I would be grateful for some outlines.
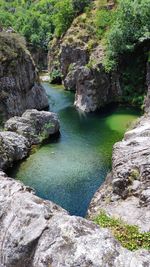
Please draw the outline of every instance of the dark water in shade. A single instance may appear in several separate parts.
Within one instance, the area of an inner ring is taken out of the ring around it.
[[[39,196],[53,201],[66,209],[72,214],[81,216],[85,216],[89,202],[95,192],[105,179],[107,173],[110,169],[111,163],[111,159],[112,147],[114,143],[122,138],[125,131],[133,120],[139,115],[138,111],[130,108],[120,107],[114,108],[106,113],[100,114],[85,114],[76,110],[73,106],[74,95],[70,92],[64,91],[62,87],[56,87],[52,86],[47,83],[43,83],[44,86],[47,92],[52,110],[58,113],[61,124],[61,133],[60,137],[36,149],[36,153],[31,154],[29,158],[28,158],[12,170],[11,175],[22,181],[26,184],[34,188]]]

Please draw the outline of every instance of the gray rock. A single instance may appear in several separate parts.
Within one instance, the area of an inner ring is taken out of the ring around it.
[[[26,187],[21,183],[1,174],[0,179],[0,266],[3,267],[59,267],[75,267],[79,266],[86,267],[98,267],[102,266],[107,267],[142,267],[149,266],[150,260],[150,254],[144,250],[140,250],[135,252],[131,252],[126,249],[122,248],[120,244],[115,240],[107,229],[101,229],[91,222],[81,218],[80,217],[70,216],[63,209],[49,201],[45,201],[34,195],[31,189]]]
[[[16,133],[11,132],[7,131],[9,132],[0,132],[0,169],[7,169],[7,168],[12,166],[12,163],[16,161],[21,160],[27,156],[29,149],[29,144],[28,140],[24,137]]]
[[[0,95],[0,112],[3,114],[4,118],[9,118],[16,115],[19,116],[27,109],[35,108],[39,110],[43,109],[48,107],[48,99],[45,92],[44,88],[40,85],[39,78],[38,74],[33,61],[30,54],[27,49],[23,41],[20,36],[14,33],[10,33],[0,32],[0,42],[2,50],[0,52],[0,86],[1,90]]]
[[[119,80],[119,73],[113,72],[110,74],[106,73],[102,65],[102,62],[104,58],[104,51],[103,47],[95,42],[89,50],[89,46],[91,37],[86,27],[81,29],[81,34],[80,31],[80,18],[77,18],[64,36],[58,41],[56,41],[51,45],[49,53],[49,71],[52,72],[56,69],[60,71],[64,85],[67,90],[71,90],[76,92],[75,99],[74,103],[76,107],[85,112],[91,112],[104,106],[112,102],[117,100],[120,95],[121,97],[121,90]]]
[[[136,124],[134,128],[126,133],[123,141],[119,142],[115,144],[113,149],[112,164],[112,171],[104,183],[99,189],[96,193],[91,202],[88,212],[88,216],[91,218],[99,213],[101,209],[106,210],[104,211],[112,216],[123,219],[126,223],[138,225],[142,231],[150,231],[150,126],[149,128],[150,120],[150,113],[148,113],[139,120]]]
[[[30,143],[30,145],[35,144],[41,143],[41,142],[49,137],[49,136],[58,132],[60,127],[58,118],[56,114],[51,112],[32,110],[28,110],[21,116],[23,117],[14,117],[8,120],[5,124],[5,129],[9,131],[17,132],[18,134],[22,135],[27,138]]]

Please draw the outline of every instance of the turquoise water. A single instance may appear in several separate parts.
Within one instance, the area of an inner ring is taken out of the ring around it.
[[[70,92],[64,91],[62,87],[54,87],[44,82],[44,86],[48,94],[51,110],[57,112],[61,123],[61,135],[55,139],[53,138],[48,143],[36,148],[32,154],[24,161],[14,168],[11,174],[12,175],[26,184],[34,188],[39,196],[53,201],[66,209],[72,214],[81,216],[85,216],[89,202],[95,192],[105,179],[107,173],[110,169],[111,165],[111,159],[112,147],[115,142],[121,140],[125,131],[133,120],[136,119],[139,114],[135,109],[120,107],[114,108],[104,113],[85,114],[76,110],[73,106],[74,95]]]

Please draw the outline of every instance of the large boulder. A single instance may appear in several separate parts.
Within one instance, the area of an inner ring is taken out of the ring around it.
[[[20,117],[13,117],[5,123],[5,131],[0,132],[0,169],[6,169],[12,166],[13,163],[19,160],[21,160],[27,156],[32,144],[38,144],[45,140],[49,138],[49,136],[59,132],[59,121],[56,114],[51,112],[32,110],[28,110]]]
[[[131,252],[121,247],[121,245],[115,240],[107,229],[101,229],[96,225],[91,222],[79,217],[70,216],[63,209],[51,202],[40,198],[34,195],[32,190],[21,183],[5,176],[4,173],[0,173],[0,266],[3,267],[61,267],[74,267],[78,266],[87,267],[98,267],[102,266],[115,267],[140,267],[149,266],[150,256],[148,252],[144,250],[140,250],[135,252]]]
[[[112,172],[108,176],[106,180],[96,193],[91,202],[88,212],[88,216],[92,218],[99,214],[101,210],[105,210],[107,214],[122,219],[129,224],[137,225],[143,231],[150,231],[150,112],[139,120],[132,130],[128,131],[125,135],[123,141],[119,142],[115,144],[113,149],[112,164]]]
[[[12,162],[13,163],[16,161],[21,160],[27,156],[29,149],[29,144],[28,140],[24,137],[16,133],[11,132],[7,131],[9,132],[0,132],[0,169],[7,169],[7,168],[12,166]]]
[[[41,142],[46,139],[51,135],[58,133],[60,127],[58,118],[56,114],[51,112],[32,110],[28,110],[20,117],[13,117],[8,120],[5,124],[5,130],[15,132],[27,138],[30,143],[30,145],[42,143]]]
[[[39,110],[43,109],[48,107],[48,99],[44,90],[39,81],[39,77],[37,72],[33,61],[30,54],[27,49],[24,42],[20,36],[15,33],[0,32],[0,112],[2,113],[4,118],[8,118],[17,115],[17,116],[21,115],[27,109],[35,108]]]

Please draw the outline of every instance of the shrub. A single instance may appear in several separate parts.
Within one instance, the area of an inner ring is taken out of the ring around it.
[[[141,42],[146,39],[150,38],[150,0],[120,0],[117,10],[115,14],[115,19],[112,25],[110,30],[107,35],[107,41],[106,58],[104,62],[105,67],[108,71],[112,69],[116,66],[119,61],[119,57],[126,51],[133,51],[136,44]]]
[[[139,231],[137,226],[125,224],[124,222],[118,219],[112,218],[114,217],[110,217],[103,211],[101,211],[100,215],[94,220],[95,222],[96,223],[102,227],[106,228],[110,228],[112,233],[117,240],[122,244],[122,246],[130,250],[136,250],[142,248],[146,249],[150,249],[150,232],[146,232],[142,233]]]

